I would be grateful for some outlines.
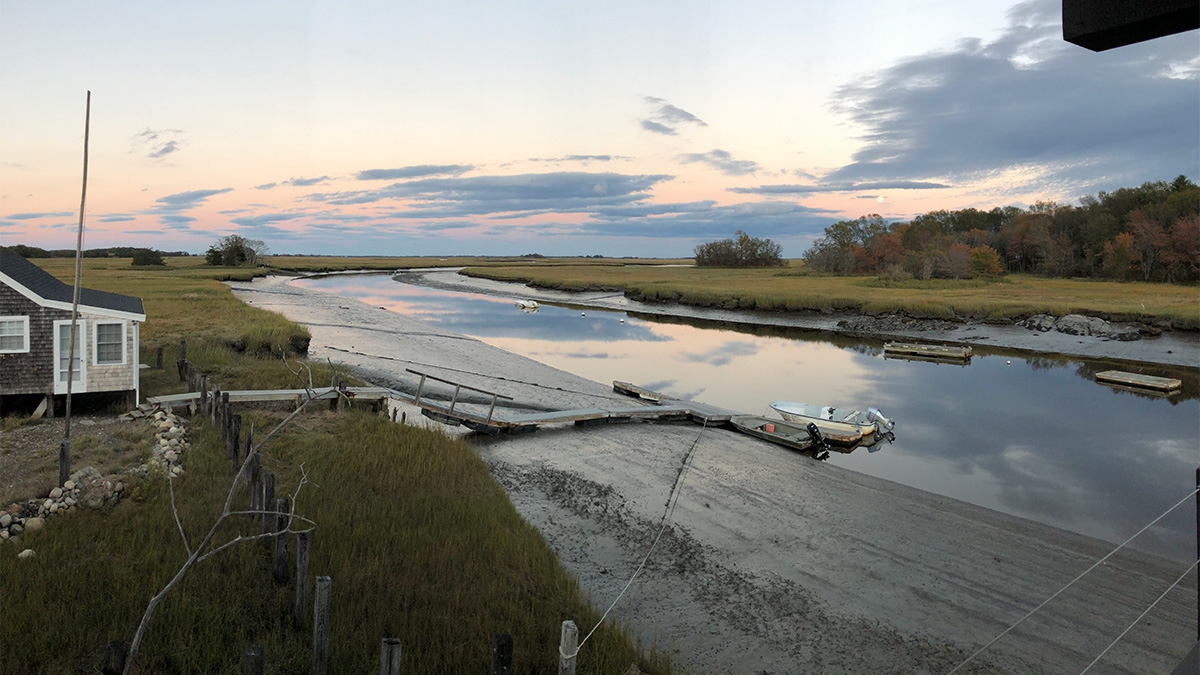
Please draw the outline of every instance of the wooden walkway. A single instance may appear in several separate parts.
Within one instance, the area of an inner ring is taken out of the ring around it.
[[[1148,390],[1165,394],[1173,393],[1182,387],[1182,381],[1178,379],[1152,376],[1120,371],[1110,370],[1095,374],[1095,381],[1102,384],[1117,385],[1136,390]]]
[[[917,357],[928,359],[936,359],[967,360],[973,356],[973,349],[969,346],[936,345],[889,342],[884,345],[885,356]]]
[[[514,400],[507,396],[408,369],[413,374],[421,377],[414,395],[382,387],[346,387],[341,390],[348,398],[369,400],[394,399],[419,407],[425,416],[448,425],[461,425],[476,431],[493,435],[504,433],[523,433],[535,431],[540,425],[570,423],[580,426],[647,421],[690,421],[711,426],[725,426],[736,412],[700,403],[673,399],[628,383],[613,381],[615,391],[653,403],[648,405],[601,407],[531,413],[496,412],[496,404],[501,400]],[[304,389],[280,390],[239,390],[227,391],[230,403],[267,402],[303,402],[311,393]],[[146,403],[167,408],[199,406],[201,397],[200,391],[147,398]],[[429,398],[427,383],[435,381],[455,388],[448,402]],[[480,411],[481,403],[463,403],[460,396],[464,390],[482,394],[487,402],[486,412]],[[311,389],[313,400],[334,399],[339,391],[331,386]]]

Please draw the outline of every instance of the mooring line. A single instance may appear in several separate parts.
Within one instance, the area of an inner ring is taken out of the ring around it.
[[[650,548],[628,581],[597,623],[579,643],[573,654],[566,654],[560,645],[559,650],[560,656],[567,659],[574,658],[579,652],[582,647],[601,625],[644,568],[662,536],[669,525],[679,498],[697,446],[707,427],[707,416],[699,433],[689,449],[675,482],[668,500],[660,528]]]
[[[1169,587],[1119,635],[1110,643],[1105,648],[1079,675],[1084,675],[1113,647],[1136,625],[1172,590],[1179,584],[1200,564],[1200,560],[1197,560]]]
[[[1196,488],[1110,552],[1100,559],[1022,617],[950,671],[945,675],[952,675],[977,656],[985,651],[1027,619],[1123,548],[1133,540],[1200,491],[1200,488]]]

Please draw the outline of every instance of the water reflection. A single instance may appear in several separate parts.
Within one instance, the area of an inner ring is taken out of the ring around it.
[[[1150,372],[1184,379],[1184,394],[1164,398],[1119,391],[1092,383],[1094,373],[1113,365],[1052,356],[1020,357],[980,348],[968,368],[882,357],[881,343],[789,328],[705,321],[680,321],[588,309],[587,313],[543,304],[537,313],[520,312],[510,299],[442,291],[398,283],[385,276],[307,280],[296,283],[355,298],[407,314],[599,382],[623,380],[679,398],[691,399],[748,413],[763,415],[770,400],[790,400],[861,409],[873,404],[897,422],[895,442],[878,452],[833,453],[829,461],[911,486],[1112,541],[1122,541],[1192,490],[1200,452],[1198,377],[1195,372]],[[1194,513],[1183,507],[1134,542],[1140,548],[1187,560],[1194,552]]]

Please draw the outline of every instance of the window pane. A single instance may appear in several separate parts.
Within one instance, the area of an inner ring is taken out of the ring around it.
[[[0,350],[11,351],[24,351],[25,347],[23,334],[11,335],[5,335],[0,332]]]
[[[107,323],[96,325],[96,358],[98,364],[107,364],[120,363],[122,359],[123,333],[124,324]]]
[[[0,336],[23,335],[24,329],[24,321],[16,320],[5,320],[0,322]]]

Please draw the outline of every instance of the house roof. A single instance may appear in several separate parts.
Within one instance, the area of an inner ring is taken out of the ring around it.
[[[64,283],[19,255],[6,251],[0,251],[0,273],[46,301],[69,304],[73,303],[73,287]],[[144,316],[143,302],[140,298],[97,290],[80,288],[80,306],[114,311]]]

